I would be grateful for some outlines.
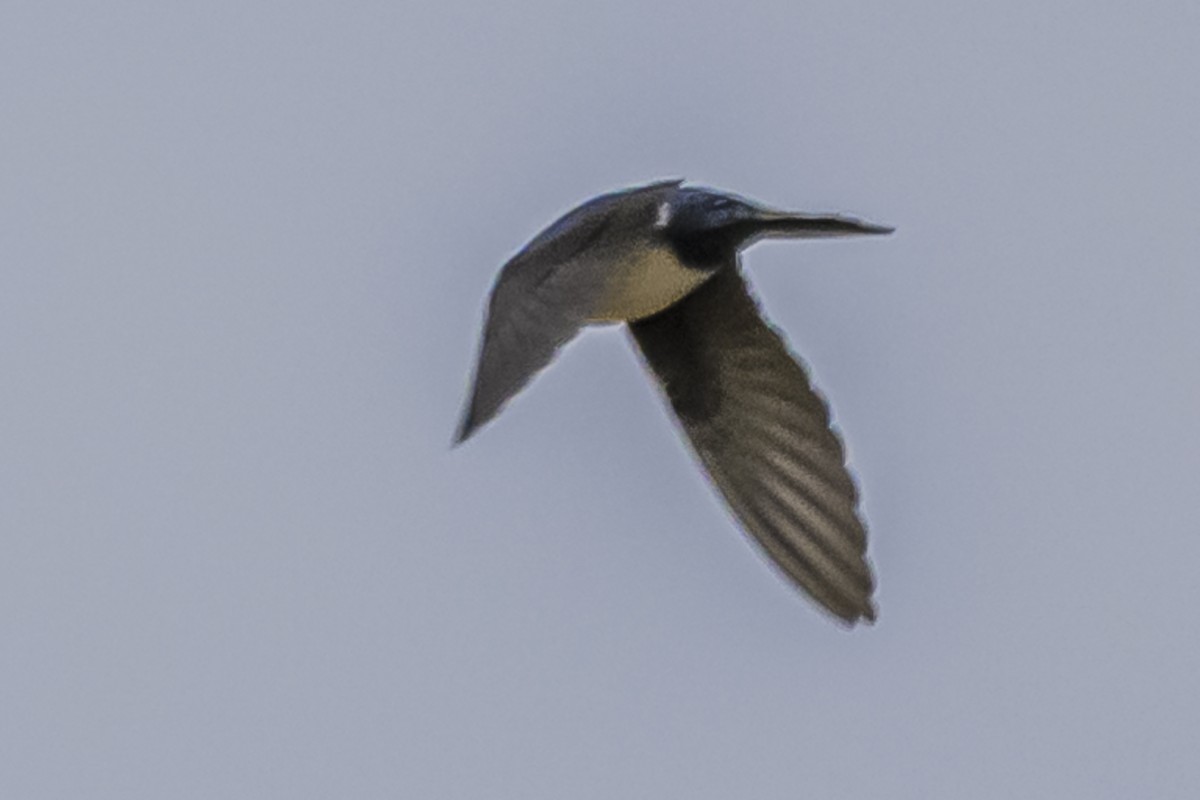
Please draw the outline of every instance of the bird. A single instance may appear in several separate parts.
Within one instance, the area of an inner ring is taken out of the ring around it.
[[[781,573],[844,626],[875,621],[875,578],[866,554],[867,532],[858,505],[859,491],[847,468],[844,444],[831,426],[828,405],[810,384],[807,368],[790,351],[781,334],[766,321],[741,272],[740,252],[765,237],[802,239],[890,234],[894,229],[842,215],[801,214],[777,210],[738,195],[673,179],[658,181],[600,195],[572,209],[535,236],[503,265],[490,293],[473,378],[454,444],[461,444],[492,418],[587,325],[623,324],[701,466],[735,518]]]

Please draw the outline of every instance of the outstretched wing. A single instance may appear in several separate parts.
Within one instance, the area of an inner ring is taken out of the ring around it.
[[[528,271],[506,270],[498,280],[491,297],[471,395],[455,439],[456,443],[464,441],[478,428],[497,414],[505,402],[526,385],[534,375],[550,362],[559,348],[571,340],[588,321],[591,292],[568,275],[551,271],[542,276],[530,275]]]
[[[874,620],[872,572],[865,558],[866,530],[856,511],[857,490],[847,470],[842,442],[830,427],[827,406],[811,386],[804,368],[790,353],[778,334],[765,321],[733,262],[688,297],[655,316],[629,325],[648,367],[654,372],[702,464],[740,522],[784,573],[832,614],[851,624],[862,618]]]
[[[627,239],[626,230],[646,217],[652,219],[658,201],[681,183],[674,179],[603,195],[574,209],[543,231],[505,265],[492,290],[471,394],[454,442],[461,442],[498,413],[506,401],[523,388],[586,323],[593,322],[612,290],[612,262],[622,257],[618,246]]]

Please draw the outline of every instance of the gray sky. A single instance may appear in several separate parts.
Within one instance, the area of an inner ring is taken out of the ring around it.
[[[0,779],[3,798],[610,798],[615,797],[1186,798],[1199,792],[1200,542],[1194,510],[1200,466],[1200,99],[1197,3],[861,3],[455,4],[359,3],[10,3],[0,8]],[[879,585],[880,622],[848,633],[815,611],[749,547],[692,463],[625,339],[615,328],[588,333],[467,447],[448,450],[471,368],[485,295],[502,261],[560,212],[602,190],[677,175],[795,209],[844,211],[899,228],[886,240],[761,244],[745,260],[753,284],[832,404],[862,488]]]

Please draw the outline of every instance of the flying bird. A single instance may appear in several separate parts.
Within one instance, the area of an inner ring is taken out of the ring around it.
[[[505,264],[492,288],[472,387],[455,442],[462,442],[493,417],[587,324],[624,323],[698,459],[736,518],[782,572],[830,614],[847,624],[875,619],[873,574],[866,557],[866,530],[857,508],[858,492],[845,464],[844,446],[831,426],[826,403],[811,387],[806,371],[763,315],[739,271],[739,251],[764,237],[820,238],[891,233],[892,229],[843,216],[797,214],[770,209],[740,196],[671,180],[604,194],[580,205],[546,228]]]

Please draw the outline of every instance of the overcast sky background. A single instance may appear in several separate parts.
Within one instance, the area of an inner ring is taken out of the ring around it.
[[[1200,7],[1195,3],[533,3],[6,3],[0,14],[0,790],[2,798],[1063,798],[1194,798],[1200,790],[1200,539],[1195,510],[1200,482]],[[742,537],[694,465],[620,331],[590,331],[468,446],[448,449],[470,375],[486,292],[504,260],[560,212],[601,191],[677,175],[794,209],[844,211],[899,228],[884,240],[760,244],[744,260],[754,286],[832,404],[862,490],[878,584],[879,623],[846,632],[793,591]]]

